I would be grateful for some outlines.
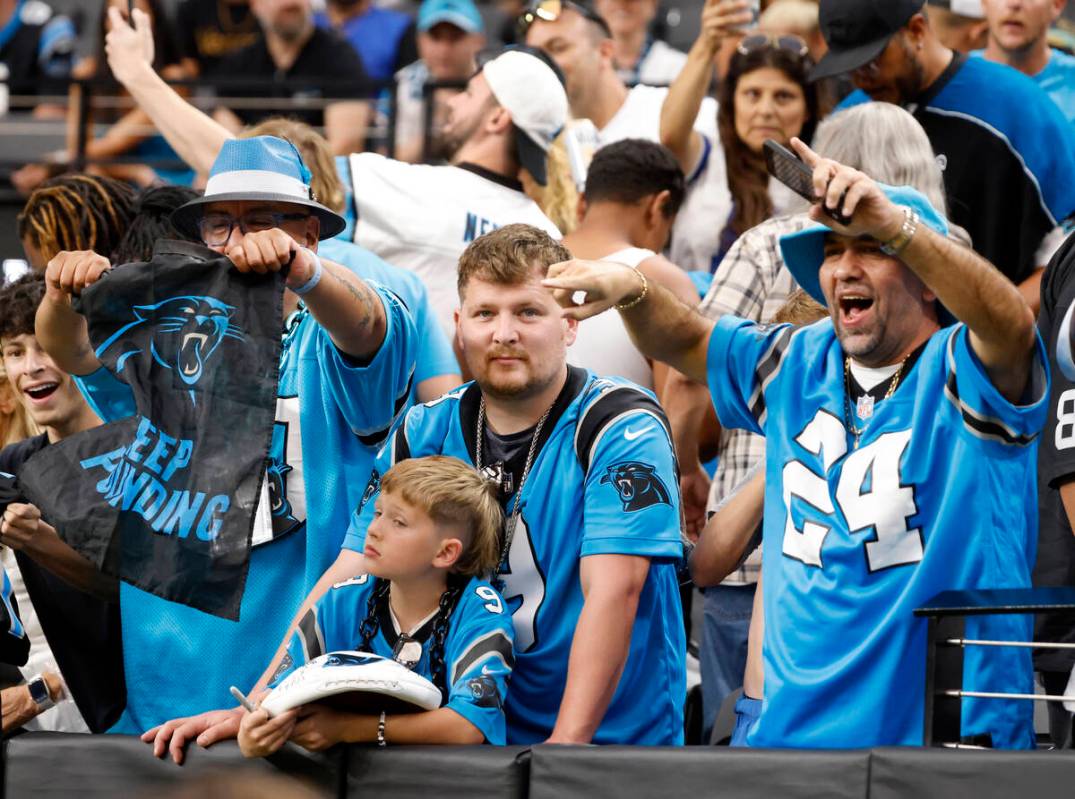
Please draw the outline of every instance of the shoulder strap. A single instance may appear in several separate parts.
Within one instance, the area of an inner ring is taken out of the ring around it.
[[[596,398],[590,401],[582,411],[577,421],[574,443],[576,454],[585,477],[588,473],[593,452],[606,429],[619,418],[628,414],[641,413],[651,416],[663,426],[671,442],[671,428],[664,411],[656,399],[637,387],[598,379],[592,388],[599,392]]]

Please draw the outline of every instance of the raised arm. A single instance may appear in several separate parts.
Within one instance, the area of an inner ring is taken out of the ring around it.
[[[1011,402],[1018,402],[1022,396],[1029,376],[1036,333],[1034,315],[1017,288],[991,264],[972,250],[934,231],[924,224],[919,224],[916,231],[899,255],[900,260],[915,273],[948,311],[968,326],[970,344],[996,388]],[[881,242],[893,241],[900,233],[906,219],[903,211],[889,199],[875,182],[863,173],[819,156],[800,140],[792,139],[793,145],[805,162],[814,169],[814,188],[820,200],[811,207],[810,216],[841,234],[851,236],[869,236]],[[852,218],[847,226],[840,225],[822,212],[821,204],[830,209],[836,208],[842,196],[844,213]]]
[[[132,27],[113,6],[108,11],[112,29],[107,35],[105,47],[109,65],[115,77],[130,94],[179,156],[197,172],[207,173],[224,141],[233,137],[230,131],[190,104],[153,70],[153,43],[151,23],[147,14],[136,8],[132,16],[134,27]]]
[[[702,137],[693,127],[713,76],[714,59],[725,37],[735,25],[749,23],[751,17],[746,0],[707,0],[702,10],[700,32],[689,52],[685,65],[671,85],[661,110],[660,127],[660,141],[673,152],[685,173],[689,174],[697,162],[703,146]]]
[[[35,333],[39,342],[60,369],[73,375],[89,375],[101,366],[93,351],[85,318],[73,309],[72,296],[95,281],[112,266],[107,259],[93,251],[59,252],[48,264],[45,272],[46,292],[37,311],[35,322]]]
[[[664,287],[648,280],[635,270],[615,263],[597,261],[591,262],[576,259],[551,266],[543,285],[553,291],[567,318],[585,319],[616,306],[622,306],[620,312],[635,346],[646,356],[666,363],[698,383],[706,384],[706,362],[709,337],[715,325],[695,309],[686,305]],[[574,303],[575,294],[585,292],[584,303]]]

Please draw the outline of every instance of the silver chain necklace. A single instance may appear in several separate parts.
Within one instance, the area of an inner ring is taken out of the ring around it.
[[[546,410],[539,420],[534,430],[518,488],[516,492],[512,512],[505,525],[505,535],[497,566],[493,575],[494,579],[498,578],[502,566],[505,562],[512,543],[521,508],[521,496],[532,465],[541,431],[555,404],[555,400]],[[485,416],[485,401],[482,395],[479,406],[476,429],[475,450],[475,465],[480,474],[482,470],[482,455],[484,440]]]

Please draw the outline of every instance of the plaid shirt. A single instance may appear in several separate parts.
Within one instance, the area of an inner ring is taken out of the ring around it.
[[[728,314],[758,322],[768,322],[798,286],[785,266],[779,248],[779,239],[783,236],[800,230],[812,224],[805,213],[772,218],[748,231],[736,241],[717,268],[710,289],[699,307],[702,314],[714,320]],[[745,431],[722,428],[717,467],[710,489],[708,508],[712,510],[746,479],[750,468],[765,455],[765,442],[763,437]],[[728,584],[752,583],[757,581],[761,563],[761,552],[758,548],[746,560],[740,568],[724,581]]]

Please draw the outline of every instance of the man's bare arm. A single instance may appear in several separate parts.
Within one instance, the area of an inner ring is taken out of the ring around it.
[[[613,697],[627,659],[639,598],[648,574],[650,560],[642,557],[623,555],[591,555],[581,559],[580,576],[585,599],[573,638],[568,666],[567,680],[556,723],[548,743],[589,743],[596,732]]]
[[[543,285],[552,290],[568,318],[585,319],[618,305],[632,305],[620,312],[634,344],[647,357],[665,362],[692,380],[704,385],[707,381],[706,362],[709,338],[715,324],[704,317],[694,308],[687,306],[661,285],[643,280],[635,270],[608,262],[589,262],[576,259],[551,266]],[[574,303],[574,295],[580,291],[587,292],[583,304]]]
[[[110,68],[115,76],[183,160],[199,173],[207,173],[224,142],[234,136],[229,130],[189,103],[153,70],[153,41],[150,18],[138,8],[133,11],[133,28],[115,8],[109,8],[109,18],[112,30],[106,35],[106,51]]]
[[[59,253],[48,263],[45,274],[46,292],[36,313],[35,334],[38,341],[60,369],[74,375],[89,375],[101,367],[94,353],[89,337],[86,319],[72,307],[72,296],[94,282],[112,266],[107,259],[91,251],[64,252]]]

